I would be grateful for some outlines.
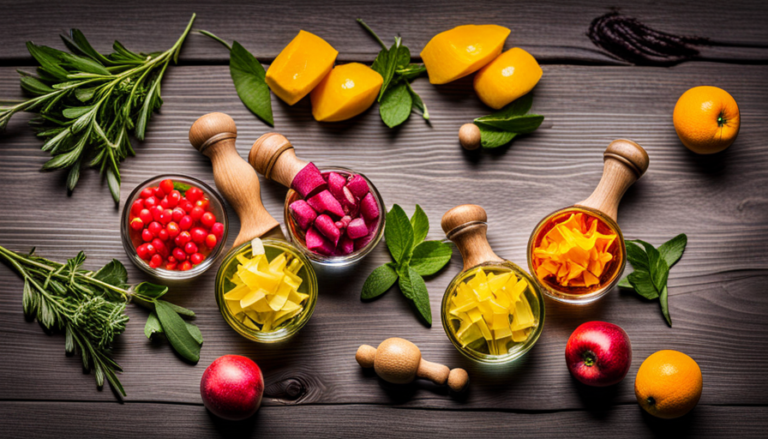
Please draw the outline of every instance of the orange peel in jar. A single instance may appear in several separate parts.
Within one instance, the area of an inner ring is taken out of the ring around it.
[[[534,266],[536,274],[539,279],[551,278],[558,284],[565,287],[590,287],[600,283],[600,279],[609,263],[613,260],[613,255],[610,251],[611,246],[617,238],[617,234],[611,231],[605,234],[601,233],[597,230],[601,219],[580,212],[571,214],[567,220],[556,224],[546,233],[533,251]]]

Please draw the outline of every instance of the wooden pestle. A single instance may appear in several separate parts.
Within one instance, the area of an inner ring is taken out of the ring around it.
[[[649,166],[649,157],[646,151],[639,145],[633,141],[622,139],[618,139],[611,142],[604,152],[604,168],[600,182],[593,192],[587,199],[576,204],[577,206],[588,207],[599,211],[617,222],[618,206],[623,195],[629,187],[643,175]]]
[[[276,133],[266,133],[257,139],[254,143],[250,151],[248,160],[252,167],[260,174],[266,178],[277,182],[286,187],[291,188],[294,178],[308,163],[298,158],[295,153],[294,148],[284,135]]]
[[[418,347],[410,341],[400,338],[390,338],[383,341],[377,348],[367,345],[360,346],[355,357],[358,363],[364,368],[373,368],[379,377],[388,382],[398,384],[404,384],[409,383],[417,377],[429,380],[439,385],[447,384],[454,392],[462,392],[468,384],[468,373],[462,368],[451,369],[444,365],[424,360]]]
[[[466,204],[454,207],[444,214],[441,221],[442,228],[448,238],[456,244],[462,256],[464,262],[463,271],[485,262],[503,262],[505,261],[494,253],[487,239],[487,213],[480,205]]]
[[[257,237],[261,237],[271,231],[282,235],[279,224],[266,210],[261,200],[259,179],[255,171],[238,153],[235,146],[237,131],[235,123],[231,117],[222,113],[209,113],[199,118],[191,127],[189,133],[190,143],[200,152],[210,158],[212,163],[215,183],[218,189],[232,206],[240,218],[241,228],[233,244],[236,247]]]

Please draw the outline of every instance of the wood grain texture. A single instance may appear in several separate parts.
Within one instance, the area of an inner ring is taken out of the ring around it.
[[[3,0],[0,24],[5,40],[0,60],[32,61],[24,46],[26,41],[62,47],[57,34],[74,27],[82,30],[98,51],[109,51],[113,40],[118,39],[132,50],[147,52],[165,50],[175,42],[193,12],[199,14],[194,28],[208,30],[229,41],[237,40],[263,62],[273,59],[301,29],[315,33],[325,39],[339,51],[339,61],[373,61],[380,48],[354,21],[362,17],[388,43],[399,33],[415,58],[433,35],[466,23],[503,25],[512,29],[506,47],[523,47],[542,62],[620,63],[594,46],[585,35],[591,20],[619,6],[622,13],[636,17],[655,29],[682,35],[696,34],[718,40],[764,47],[713,47],[707,50],[708,55],[725,61],[742,58],[767,61],[768,29],[759,18],[765,16],[764,2],[760,0],[738,1],[725,6],[714,0],[698,1],[694,7],[685,2],[667,2],[662,9],[656,1],[646,0],[610,4],[594,0],[543,2],[535,0],[509,1],[479,0],[469,4],[461,0],[443,0],[438,3],[428,0],[393,0],[382,2],[343,0],[327,4],[309,0],[289,0],[277,2],[239,0],[224,2],[189,0],[182,3],[169,0],[141,0],[128,3],[103,2],[90,0],[74,2],[48,2],[41,0],[18,2]],[[182,62],[225,62],[228,58],[227,50],[205,36],[191,35],[182,54]]]

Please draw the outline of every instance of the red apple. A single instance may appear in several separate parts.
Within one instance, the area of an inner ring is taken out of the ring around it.
[[[630,367],[632,358],[630,339],[624,330],[615,324],[597,321],[583,323],[572,333],[567,343],[565,353],[567,366],[573,377],[586,385],[600,387],[609,386],[620,382],[626,375]]]
[[[218,417],[234,421],[246,419],[256,413],[260,406],[264,390],[263,374],[257,364],[248,358],[236,355],[226,355],[216,359],[205,371],[200,382],[200,391],[205,407]]]

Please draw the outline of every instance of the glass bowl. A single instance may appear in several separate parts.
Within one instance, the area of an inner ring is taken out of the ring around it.
[[[253,341],[264,343],[275,343],[287,339],[296,333],[309,321],[317,301],[318,293],[317,278],[310,262],[303,254],[290,244],[284,241],[268,239],[262,239],[266,255],[269,261],[282,253],[286,252],[299,259],[304,266],[297,273],[303,280],[298,292],[309,295],[302,311],[296,316],[286,321],[276,329],[264,332],[251,328],[235,317],[229,309],[225,302],[224,296],[234,285],[229,279],[235,274],[238,264],[237,255],[246,254],[251,257],[251,242],[245,243],[229,252],[219,268],[216,278],[216,298],[219,309],[226,322],[239,334]]]
[[[545,313],[544,301],[538,285],[530,275],[511,262],[507,261],[499,263],[495,262],[484,263],[463,271],[453,278],[447,289],[442,301],[441,310],[441,320],[446,334],[458,351],[471,360],[487,364],[502,364],[509,363],[521,357],[529,351],[538,340],[543,329]],[[528,337],[525,341],[508,345],[508,353],[503,355],[494,355],[472,348],[471,344],[464,347],[455,334],[458,323],[448,315],[449,306],[451,298],[456,294],[456,289],[460,283],[471,280],[475,276],[477,268],[483,268],[484,271],[498,274],[511,272],[518,277],[526,280],[528,287],[523,293],[530,304],[536,323]]]
[[[537,282],[546,295],[555,300],[566,303],[583,305],[591,303],[601,298],[614,288],[619,281],[626,264],[626,249],[622,232],[614,220],[599,211],[581,206],[574,206],[556,211],[543,219],[535,228],[529,240],[527,251],[528,266]],[[556,223],[566,220],[572,213],[583,213],[599,221],[598,226],[598,231],[610,231],[616,234],[617,238],[608,250],[614,256],[603,273],[598,284],[591,287],[564,287],[546,278],[540,279],[537,274],[537,268],[534,264],[533,255],[533,250],[541,241],[545,233],[551,229]]]
[[[364,175],[347,168],[339,167],[327,167],[323,168],[319,168],[322,173],[336,172],[344,176],[355,175],[359,175],[364,178],[379,207],[379,215],[376,232],[372,238],[365,246],[346,255],[328,256],[313,252],[306,247],[305,236],[305,232],[301,230],[290,212],[289,205],[298,200],[302,199],[298,193],[292,189],[287,192],[284,208],[284,219],[290,240],[298,248],[312,261],[321,265],[342,266],[348,265],[358,261],[371,252],[382,239],[384,232],[386,214],[386,210],[381,196],[374,184]]]
[[[121,213],[121,236],[124,249],[130,260],[143,271],[159,279],[167,281],[180,281],[192,279],[207,271],[221,255],[226,245],[229,228],[227,213],[222,199],[216,191],[202,181],[188,176],[177,174],[164,174],[152,178],[141,183],[130,193]],[[202,190],[209,199],[211,211],[224,226],[224,232],[215,247],[209,253],[204,261],[187,271],[169,270],[162,268],[153,268],[136,254],[136,246],[143,243],[140,236],[136,236],[134,231],[130,227],[129,221],[131,206],[140,196],[142,189],[151,186],[156,186],[164,179],[170,179],[174,181],[197,187]]]

